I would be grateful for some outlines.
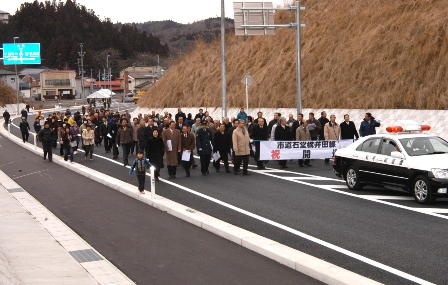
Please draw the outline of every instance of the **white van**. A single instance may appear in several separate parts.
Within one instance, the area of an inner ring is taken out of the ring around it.
[[[126,103],[133,102],[134,102],[133,98],[133,94],[131,93],[127,93],[129,94],[124,95],[123,100],[123,102],[128,102]]]

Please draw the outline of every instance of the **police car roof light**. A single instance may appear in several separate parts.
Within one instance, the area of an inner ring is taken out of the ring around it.
[[[429,131],[431,128],[431,126],[427,125],[422,125],[420,127],[422,132],[423,131]]]
[[[395,133],[404,131],[402,130],[404,129],[400,126],[390,126],[386,128],[386,131],[390,133]]]

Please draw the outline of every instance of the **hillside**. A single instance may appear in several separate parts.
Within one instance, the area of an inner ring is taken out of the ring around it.
[[[307,25],[302,31],[302,60],[303,108],[395,108],[444,109],[448,107],[447,92],[448,44],[448,6],[445,1],[417,0],[413,1],[401,0],[392,1],[378,0],[367,1],[345,0],[340,1],[320,0],[303,0],[300,5],[307,7],[302,14],[302,22]],[[229,106],[241,106],[245,103],[244,87],[240,80],[248,73],[256,80],[250,88],[250,107],[294,107],[296,93],[295,70],[295,31],[291,29],[278,29],[275,36],[246,38],[227,35],[227,89]],[[210,44],[199,41],[191,51],[180,58],[139,103],[143,107],[221,106],[221,72],[220,43],[218,39]],[[287,12],[277,12],[276,23],[288,23],[294,20],[294,14]]]
[[[162,42],[168,44],[171,53],[176,55],[187,51],[191,45],[197,38],[202,37],[206,42],[210,42],[216,38],[220,33],[220,18],[210,18],[205,20],[197,21],[187,24],[178,23],[171,20],[163,21],[152,21],[134,24],[139,30],[148,34],[151,34],[161,39]],[[226,29],[231,30],[234,23],[233,19],[226,18]]]

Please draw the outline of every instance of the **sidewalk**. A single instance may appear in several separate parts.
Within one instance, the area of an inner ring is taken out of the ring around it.
[[[0,284],[101,284],[133,284],[128,278],[95,251],[68,227],[57,218],[2,171],[0,171]]]

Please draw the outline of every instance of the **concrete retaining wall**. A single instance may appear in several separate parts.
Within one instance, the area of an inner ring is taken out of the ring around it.
[[[343,121],[343,114],[350,114],[350,120],[354,121],[358,130],[360,124],[366,112],[370,112],[375,118],[381,120],[381,127],[377,128],[377,132],[386,132],[385,129],[388,126],[396,125],[399,120],[413,120],[420,124],[426,124],[431,126],[431,132],[438,135],[448,141],[448,110],[422,110],[400,109],[376,109],[372,110],[364,109],[325,109],[329,117],[332,114],[336,115],[336,120],[338,123]],[[262,108],[258,109],[249,109],[248,114],[256,118],[257,111],[262,111],[264,116],[268,122],[272,119],[275,112],[279,112],[288,119],[288,114],[295,114],[294,118],[296,118],[296,108],[280,108],[276,109],[270,108]],[[154,110],[157,114],[166,111],[170,112],[173,116],[177,113],[177,108],[167,108],[163,109],[159,108],[138,108],[132,113],[132,117],[136,117],[138,113],[147,114]],[[208,108],[211,117],[217,119],[221,119],[222,108]],[[307,119],[310,112],[314,112],[316,118],[319,118],[322,109],[311,109],[307,108],[302,111]],[[182,111],[187,114],[191,113],[194,117],[200,107],[182,108]],[[227,113],[229,118],[237,115],[240,108],[230,108]]]

